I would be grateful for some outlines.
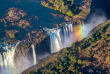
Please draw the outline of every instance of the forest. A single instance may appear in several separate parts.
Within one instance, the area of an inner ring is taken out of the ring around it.
[[[110,48],[109,50],[110,44],[110,20],[106,22],[102,24],[101,24],[95,28],[93,30],[90,35],[86,38],[80,41],[77,41],[71,45],[71,47],[66,48],[62,49],[62,52],[59,52],[59,55],[57,54],[58,55],[57,58],[52,59],[55,61],[50,60],[52,61],[46,60],[45,62],[49,62],[45,64],[44,61],[42,64],[41,62],[42,66],[38,67],[34,70],[28,73],[30,74],[47,73],[60,74],[64,73],[65,74],[69,74],[73,73],[77,74],[88,73],[109,73],[108,70],[109,69],[107,64],[108,64],[110,53]]]
[[[67,15],[71,17],[80,12],[81,10],[79,8],[80,5],[77,3],[73,1],[75,0],[44,0],[46,1],[42,1],[41,4],[46,7],[53,9],[60,12],[61,13]]]

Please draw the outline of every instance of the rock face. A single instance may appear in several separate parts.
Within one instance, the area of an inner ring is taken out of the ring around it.
[[[15,60],[18,59],[20,58],[18,57],[26,56],[30,56],[32,53],[31,43],[25,42],[20,42],[20,43],[17,47],[15,51]]]
[[[35,45],[36,53],[37,55],[41,55],[46,53],[50,53],[51,52],[50,49],[50,39],[48,35],[46,35],[42,30],[37,32],[36,31],[32,31],[28,33],[27,37],[29,38],[27,38],[28,40],[26,41],[30,42]]]
[[[26,69],[28,67],[32,66],[33,63],[33,56],[32,56],[32,53],[33,51],[32,52],[31,43],[27,43],[27,42],[24,43],[24,42],[20,42],[20,44],[17,47],[15,51],[15,54],[14,55],[15,64],[19,72],[20,70],[20,68],[23,69],[23,70]],[[27,65],[27,67],[25,68],[25,66],[23,66],[24,68],[21,68],[22,67],[22,64],[26,65],[28,63],[29,65]],[[30,66],[30,61],[32,63]],[[27,61],[27,63],[25,63]],[[24,61],[26,61],[24,62]],[[29,62],[29,63],[28,63]],[[22,70],[21,71],[22,71]]]
[[[46,53],[51,53],[50,44],[50,38],[48,37],[43,40],[43,41],[36,45],[36,54],[38,55],[42,55]]]
[[[46,54],[50,54],[51,53],[50,46],[50,39],[48,35],[45,35],[43,31],[37,31],[39,32],[33,31],[30,33],[28,33],[28,37],[25,39],[27,39],[25,42],[25,40],[21,42],[20,43],[17,47],[15,51],[15,55],[14,55],[16,66],[19,66],[20,65],[19,60],[20,62],[22,58],[24,58],[30,62],[31,63],[35,62],[34,61],[33,55],[33,51],[31,45],[33,44],[35,47],[36,58],[37,60],[35,61],[38,61],[41,55],[42,56]],[[32,64],[31,65],[32,67]]]
[[[39,60],[45,57],[49,54],[51,53],[50,46],[50,40],[49,36],[45,35],[42,30],[41,32],[39,32],[41,31],[37,32],[34,31],[30,33],[29,32],[30,36],[29,38],[25,38],[28,40],[21,41],[19,45],[17,47],[15,51],[14,58],[16,68],[19,74],[20,71],[21,72],[37,63]],[[35,51],[33,50],[32,45],[34,45]],[[34,57],[35,54],[36,57]],[[36,63],[33,62],[37,61],[36,62]],[[34,37],[36,38],[33,38]],[[33,53],[34,52],[36,53]]]

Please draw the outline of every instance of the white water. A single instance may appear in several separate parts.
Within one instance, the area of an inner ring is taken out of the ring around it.
[[[20,57],[23,59],[20,59],[20,61],[17,63],[20,63],[20,67],[17,66],[19,70],[17,73],[16,70],[14,62],[14,54],[16,47],[19,43],[19,42],[15,45],[9,45],[5,43],[2,45],[6,46],[2,48],[6,51],[2,52],[0,50],[0,74],[17,74],[20,70],[20,72],[28,68],[29,66],[30,68],[33,64],[29,61],[28,56],[27,58],[25,57]],[[64,24],[66,25],[59,29],[57,28],[50,29],[46,28],[43,29],[46,31],[47,31],[50,37],[51,48],[51,52],[54,53],[60,51],[62,48],[69,47],[72,45],[70,44],[74,42],[73,32],[73,28],[72,24]],[[84,33],[86,34],[85,38],[93,28],[99,24],[105,21],[107,19],[102,17],[97,18],[99,17],[95,18],[97,17],[93,18],[92,16],[92,20],[89,20],[91,21],[87,24],[85,24],[83,28],[84,28]],[[36,60],[37,62],[36,57],[35,48],[33,44],[32,47],[31,45],[33,51],[33,55],[34,65],[37,63]],[[43,58],[44,58],[50,54],[45,54],[41,56],[40,55],[39,60]],[[21,63],[20,62],[21,60]]]
[[[12,44],[12,45],[5,42],[4,41],[1,45],[0,43],[0,47],[2,47],[2,49],[0,49],[0,74],[18,74],[30,67],[36,64],[37,64],[37,59],[38,58],[38,60],[42,60],[41,59],[46,57],[47,55],[48,57],[48,54],[44,54],[38,57],[37,57],[36,58],[35,46],[33,45],[31,45],[32,49],[32,56],[33,54],[32,58],[33,56],[32,60],[31,58],[28,58],[28,56],[24,56],[18,57],[20,58],[15,60],[17,60],[15,64],[14,58],[15,50],[17,46],[20,42],[21,41],[17,42],[16,44]],[[33,62],[30,61],[33,60]]]
[[[34,45],[31,45],[33,51],[33,55],[34,65],[37,64],[36,55],[35,49]]]
[[[74,34],[75,32],[73,34],[73,29],[74,29],[72,25],[73,24],[64,24],[66,25],[61,27],[63,28],[57,29],[59,28],[47,29],[49,28],[44,28],[44,29],[50,37],[51,49],[51,53],[54,53],[59,51],[63,48],[70,47],[72,43],[78,39],[75,40],[75,38]],[[107,20],[105,16],[106,15],[97,16],[99,15],[95,14],[90,18],[89,23],[85,24],[81,26],[82,30],[81,33],[82,33],[84,37],[82,38],[86,38],[89,34],[92,29],[98,25],[106,21]],[[78,38],[80,36],[79,34]]]
[[[0,59],[0,66],[1,70],[0,68],[0,74],[14,74],[15,73],[15,69],[14,58],[14,53],[17,46],[20,42],[21,41],[17,42],[14,46],[14,44],[12,45],[8,45],[8,44],[4,42],[2,45],[4,45],[3,50],[1,48]]]
[[[65,26],[59,29],[55,28],[52,29],[44,28],[45,31],[49,33],[48,34],[50,37],[51,49],[51,53],[54,53],[59,51],[63,48],[68,47],[70,47],[72,42],[73,42],[73,28],[72,24],[67,24],[69,25],[65,24]]]

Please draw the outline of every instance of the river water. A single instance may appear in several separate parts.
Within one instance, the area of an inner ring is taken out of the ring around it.
[[[52,13],[60,15],[60,13],[58,13],[54,10],[47,8],[41,5],[41,1],[31,0],[0,0],[0,19],[1,19],[7,15],[7,12],[9,8],[14,7],[20,9],[22,9],[25,13],[26,11],[26,17],[25,15],[24,19],[30,18],[34,16],[38,16],[38,20],[37,21],[35,20],[30,21],[31,26],[30,28],[26,28],[26,30],[24,29],[18,28],[20,27],[12,26],[4,27],[4,25],[0,25],[1,34],[1,38],[5,36],[4,32],[2,31],[6,30],[10,30],[14,29],[12,30],[17,30],[21,31],[22,29],[22,33],[27,34],[25,33],[33,30],[39,30],[43,28],[41,27],[45,27],[52,28],[56,26],[53,24],[59,24],[65,21],[63,17],[57,17],[57,18],[54,16],[50,14]],[[4,24],[5,23],[1,23],[0,21],[0,24]],[[20,2],[17,2],[18,1]]]

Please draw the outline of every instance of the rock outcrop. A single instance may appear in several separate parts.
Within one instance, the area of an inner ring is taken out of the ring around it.
[[[37,31],[39,32],[33,31],[29,33],[28,34],[26,40],[22,40],[18,46],[17,47],[15,51],[15,52],[14,56],[16,65],[19,65],[19,62],[23,56],[24,59],[26,57],[32,64],[33,60],[33,51],[31,45],[33,44],[35,47],[35,52],[37,57],[35,58],[37,59],[36,62],[38,60],[40,56],[46,54],[50,54],[51,53],[50,46],[50,40],[48,35],[44,34],[44,32],[42,31]]]

